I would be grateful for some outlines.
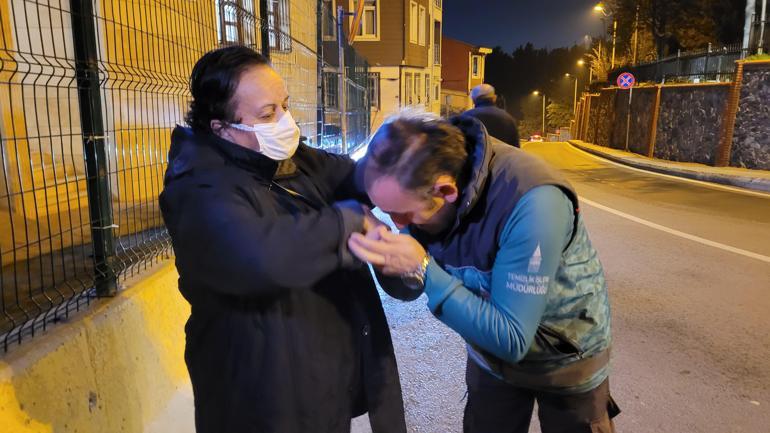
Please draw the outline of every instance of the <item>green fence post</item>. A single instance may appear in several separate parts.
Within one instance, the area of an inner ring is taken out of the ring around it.
[[[75,52],[75,62],[82,136],[86,162],[87,188],[95,270],[95,285],[98,296],[112,296],[117,290],[117,280],[115,270],[115,249],[114,244],[112,210],[105,135],[101,101],[98,61],[97,37],[92,0],[71,0],[71,13],[73,37]]]

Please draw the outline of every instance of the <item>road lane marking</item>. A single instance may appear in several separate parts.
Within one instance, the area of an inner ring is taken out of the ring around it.
[[[565,142],[570,148],[605,163],[620,167],[626,169],[640,172],[645,174],[658,176],[674,180],[692,183],[707,187],[745,194],[770,199],[770,194],[757,191],[754,191],[726,185],[713,183],[694,179],[681,177],[642,169],[623,164],[604,158],[598,156],[577,147],[567,142]]]
[[[749,251],[727,245],[666,227],[656,223],[631,215],[581,197],[579,201],[587,204],[593,207],[600,209],[618,216],[654,229],[702,244],[765,262],[770,264],[770,257]]]

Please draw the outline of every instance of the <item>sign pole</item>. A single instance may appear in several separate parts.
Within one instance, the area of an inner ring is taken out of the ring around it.
[[[626,132],[625,147],[625,151],[628,152],[629,150],[630,123],[632,103],[633,87],[629,87],[629,98],[627,112],[627,123]]]
[[[620,89],[629,89],[629,95],[627,111],[626,140],[625,138],[625,151],[628,152],[629,150],[630,124],[631,115],[631,111],[633,92],[633,88],[636,82],[634,75],[628,72],[624,72],[618,76],[617,80],[617,84]]]

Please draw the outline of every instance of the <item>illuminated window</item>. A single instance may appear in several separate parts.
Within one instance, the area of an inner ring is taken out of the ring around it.
[[[369,39],[374,40],[379,40],[379,6],[380,0],[364,0],[363,13],[357,33],[357,39],[361,40],[365,40]],[[358,0],[351,0],[350,7],[352,12],[356,12],[358,9]],[[351,23],[353,18],[351,16]]]
[[[424,6],[419,6],[418,33],[418,37],[419,45],[426,46],[426,10]]]
[[[481,74],[480,68],[481,69],[480,63],[481,59],[481,57],[479,56],[474,56],[476,55],[472,56],[472,77],[475,78],[480,78]]]
[[[410,18],[409,22],[410,34],[410,43],[418,43],[418,4],[414,1],[410,1]]]
[[[268,33],[270,48],[272,51],[286,52],[291,51],[290,23],[289,9],[290,10],[289,0],[267,0],[267,15]]]

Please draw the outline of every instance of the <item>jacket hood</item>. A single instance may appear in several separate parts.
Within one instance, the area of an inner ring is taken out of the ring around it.
[[[488,135],[486,128],[479,120],[467,115],[460,115],[449,119],[450,123],[459,128],[465,137],[468,156],[468,164],[465,169],[465,178],[460,180],[460,185],[462,189],[457,212],[457,222],[470,212],[478,201],[489,176],[489,168],[493,153],[491,143],[492,137]]]

